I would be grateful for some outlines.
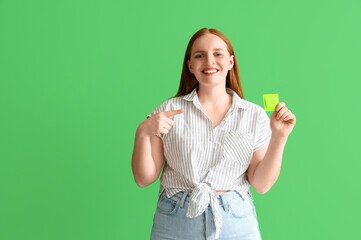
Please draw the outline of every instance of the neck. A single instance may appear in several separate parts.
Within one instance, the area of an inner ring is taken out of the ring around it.
[[[201,85],[200,85],[197,92],[198,98],[202,106],[221,106],[225,104],[227,104],[232,101],[232,96],[226,92],[226,87],[223,85],[209,87]]]

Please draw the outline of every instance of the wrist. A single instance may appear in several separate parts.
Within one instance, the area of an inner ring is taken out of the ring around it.
[[[271,139],[275,142],[279,143],[284,144],[287,142],[288,136],[281,136],[273,134],[271,135]]]
[[[136,131],[136,136],[141,137],[149,137],[151,136],[147,135],[145,130],[144,127],[143,123],[141,123],[138,127]]]

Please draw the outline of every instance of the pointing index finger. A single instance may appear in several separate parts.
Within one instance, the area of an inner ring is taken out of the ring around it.
[[[173,117],[175,115],[180,114],[184,112],[184,109],[179,109],[177,110],[165,111],[166,115],[169,117]]]

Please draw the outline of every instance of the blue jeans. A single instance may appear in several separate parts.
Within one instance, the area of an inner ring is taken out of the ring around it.
[[[157,208],[153,219],[153,223],[151,235],[151,240],[211,240],[215,239],[215,234],[216,230],[214,223],[213,215],[209,204],[205,212],[194,218],[190,218],[186,217],[189,201],[190,193],[179,192],[170,198],[167,197],[164,190],[163,193],[158,197]],[[218,240],[261,240],[260,230],[252,197],[248,193],[246,199],[243,199],[241,195],[236,191],[233,190],[217,196],[221,210],[222,216],[222,230]]]

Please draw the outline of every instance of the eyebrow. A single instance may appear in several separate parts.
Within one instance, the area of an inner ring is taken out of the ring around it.
[[[206,51],[199,50],[197,52],[196,50],[193,54],[193,55],[199,52],[204,52]],[[219,50],[224,51],[222,48],[215,48],[212,50]]]

